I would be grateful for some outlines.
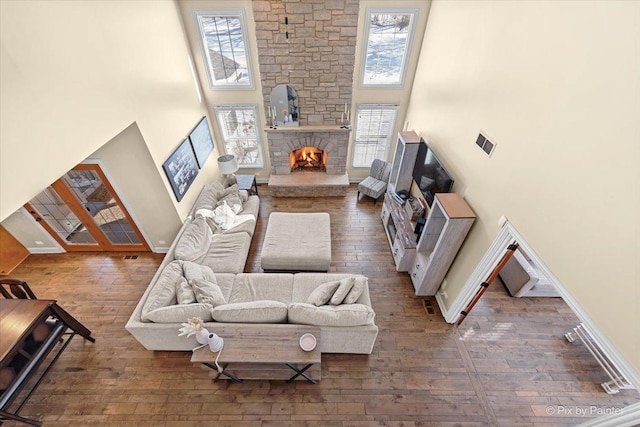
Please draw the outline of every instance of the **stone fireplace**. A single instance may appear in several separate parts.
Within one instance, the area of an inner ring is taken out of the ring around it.
[[[293,128],[281,127],[267,129],[270,162],[272,175],[290,174],[292,169],[290,153],[295,150],[299,150],[305,147],[323,152],[325,159],[325,173],[332,175],[341,175],[346,173],[346,166],[348,146],[349,130],[340,128],[336,126],[304,126]]]
[[[350,129],[341,128],[337,126],[302,126],[298,127],[271,127],[266,129],[268,138],[269,156],[271,164],[269,186],[274,196],[285,197],[295,197],[302,196],[309,197],[338,196],[345,195],[349,182],[346,170],[349,136]]]

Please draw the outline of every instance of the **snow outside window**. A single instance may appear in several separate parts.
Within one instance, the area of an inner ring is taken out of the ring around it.
[[[224,140],[225,154],[232,154],[236,157],[239,167],[252,168],[260,168],[264,165],[261,149],[261,143],[257,120],[257,107],[254,105],[216,105],[215,108],[221,133]]]
[[[200,37],[200,44],[211,89],[231,89],[235,88],[246,89],[253,88],[249,58],[249,53],[246,46],[245,22],[243,10],[194,11],[194,16]]]
[[[396,118],[398,109],[398,105],[384,105],[362,104],[358,106],[354,127],[355,126],[354,146],[352,158],[352,167],[370,167],[375,158],[386,160],[389,148],[393,140]]]
[[[366,38],[365,42],[366,52],[363,58],[364,63],[361,69],[361,86],[390,86],[399,87],[403,86],[407,65],[407,59],[411,42],[415,18],[418,11],[405,9],[370,9],[367,13],[367,27],[365,31]]]

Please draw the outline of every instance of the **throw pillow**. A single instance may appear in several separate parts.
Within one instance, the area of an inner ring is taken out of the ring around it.
[[[193,279],[189,281],[192,287],[195,297],[198,303],[204,303],[209,304],[214,308],[227,302],[220,288],[216,283],[201,279]]]
[[[212,316],[217,322],[240,323],[283,323],[287,321],[287,314],[288,312],[287,305],[279,301],[267,300],[258,300],[249,302],[235,303],[222,305],[215,307],[212,311]]]
[[[183,261],[182,264],[183,274],[187,281],[190,281],[194,279],[201,279],[209,281],[209,282],[216,283],[216,278],[214,273],[212,269],[208,266],[195,263],[187,261]]]
[[[194,212],[200,209],[206,209],[213,210],[215,207],[219,198],[219,194],[225,190],[222,184],[216,182],[205,185],[203,189],[197,199],[193,209]]]
[[[227,196],[227,195],[235,193],[236,195],[239,191],[239,188],[237,184],[234,184],[218,192],[217,197],[218,195],[218,200],[220,200]]]
[[[372,324],[375,316],[373,309],[367,305],[359,304],[344,304],[336,306],[328,305],[317,307],[313,305],[304,303],[290,303],[288,309],[288,318],[290,323],[304,324],[318,326],[360,326]]]
[[[175,248],[174,255],[175,259],[181,260],[198,262],[204,259],[211,243],[212,233],[210,228],[204,217],[198,216],[186,226],[177,243]]]
[[[174,260],[165,266],[158,277],[150,291],[145,301],[142,311],[141,320],[148,321],[147,315],[149,312],[159,308],[176,304],[177,300],[176,295],[176,287],[178,283],[183,276],[182,267],[182,261]]]
[[[235,214],[239,214],[243,209],[243,203],[240,197],[239,192],[233,192],[223,197],[223,198],[218,201],[216,207],[226,202]]]
[[[320,284],[311,293],[307,299],[305,303],[317,306],[324,305],[328,303],[340,285],[340,281],[333,281]]]
[[[214,216],[212,220],[216,227],[221,230],[224,231],[232,227],[236,220],[236,215],[233,211],[229,206],[226,201],[224,201],[214,209]]]
[[[356,302],[362,294],[367,286],[368,285],[368,281],[367,277],[361,276],[354,277],[354,282],[353,286],[349,292],[344,299],[343,304],[352,304]]]
[[[353,276],[348,278],[344,278],[339,281],[339,285],[337,289],[333,295],[330,300],[330,305],[338,305],[342,304],[345,298],[350,291],[354,285],[354,280]]]
[[[182,277],[178,283],[176,289],[177,303],[181,305],[187,304],[191,304],[196,302],[196,298],[192,287],[188,282],[186,278]]]

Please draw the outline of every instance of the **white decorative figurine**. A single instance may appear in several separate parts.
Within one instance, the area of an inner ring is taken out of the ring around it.
[[[211,352],[219,352],[223,346],[223,339],[214,333],[209,332],[204,326],[204,322],[199,318],[192,318],[187,321],[187,323],[180,324],[184,327],[178,330],[181,332],[179,336],[185,335],[188,337],[195,335],[197,342],[203,345],[197,348],[199,348],[205,345],[209,345]]]

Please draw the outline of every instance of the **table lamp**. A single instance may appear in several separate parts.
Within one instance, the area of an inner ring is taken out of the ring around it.
[[[220,173],[225,176],[225,186],[229,186],[237,183],[234,173],[238,170],[238,165],[234,155],[230,154],[220,156],[217,160]]]

